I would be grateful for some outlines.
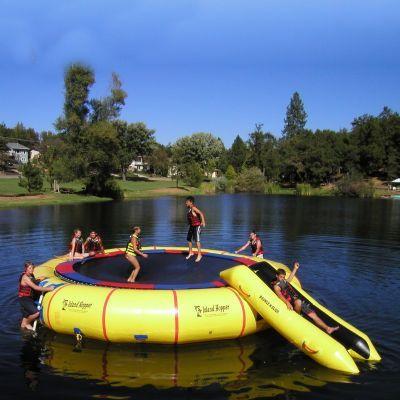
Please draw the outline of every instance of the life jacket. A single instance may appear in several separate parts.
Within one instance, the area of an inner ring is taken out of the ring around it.
[[[136,238],[137,246],[136,246],[138,250],[140,250],[142,246],[140,237],[134,234],[133,233],[130,237],[126,247],[125,253],[128,254],[136,256],[136,254],[134,248],[134,247],[131,242],[133,237]]]
[[[88,252],[100,252],[101,250],[101,242],[99,238],[97,237],[93,239],[90,236],[87,240],[87,242],[85,248]]]
[[[250,243],[251,249],[253,254],[258,255],[263,254],[263,248],[261,239],[257,236],[256,236],[255,240],[251,240],[250,238]],[[257,242],[260,241],[261,246],[258,252],[257,249]]]
[[[285,299],[292,303],[298,298],[298,296],[290,284],[290,283],[285,280],[280,281],[276,280],[272,282],[272,286],[279,286],[281,290],[281,293]]]
[[[80,238],[75,238],[75,253],[79,253],[82,254],[83,252],[83,240],[80,236]],[[70,252],[72,249],[72,244],[70,244]]]
[[[22,281],[23,276],[25,275],[33,281],[33,277],[26,275],[26,273],[24,272],[20,274],[19,280],[18,297],[33,297],[34,292],[32,288],[29,286],[22,285],[21,281]]]
[[[192,208],[191,207],[188,211],[187,216],[188,224],[193,227],[196,227],[201,225],[201,220],[199,215],[197,214],[199,213],[194,212]]]

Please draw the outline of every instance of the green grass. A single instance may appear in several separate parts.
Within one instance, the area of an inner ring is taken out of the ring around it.
[[[18,185],[18,178],[0,179],[0,208],[7,208],[25,206],[80,203],[93,202],[109,201],[109,198],[102,198],[80,194],[84,187],[82,182],[78,180],[60,185],[62,189],[67,189],[73,193],[53,193],[47,181],[45,184],[42,193],[35,195],[29,194],[26,190]],[[130,180],[126,181],[118,180],[120,186],[124,192],[125,199],[129,200],[146,197],[153,197],[169,195],[177,195],[200,194],[199,190],[191,188],[182,187],[176,188],[176,182],[171,180],[148,181],[144,180]]]

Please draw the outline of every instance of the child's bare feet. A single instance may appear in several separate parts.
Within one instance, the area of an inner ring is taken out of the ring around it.
[[[194,253],[189,253],[187,257],[186,258],[187,260],[191,258],[193,255],[194,257]]]
[[[195,262],[200,262],[202,258],[202,256],[203,255],[199,254],[196,259]]]

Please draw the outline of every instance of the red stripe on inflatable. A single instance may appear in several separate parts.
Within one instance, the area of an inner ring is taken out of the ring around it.
[[[106,312],[108,303],[111,296],[114,291],[118,289],[112,289],[108,294],[106,298],[103,306],[102,315],[102,325],[103,335],[105,340],[108,341],[108,339],[106,327]]]
[[[215,287],[223,287],[227,285],[223,282],[218,280],[215,280],[211,282]]]
[[[50,320],[50,308],[52,301],[57,293],[67,286],[69,286],[69,284],[65,284],[54,291],[53,290],[52,295],[49,301],[46,314],[47,324],[50,329],[52,329],[52,326]]]
[[[103,286],[108,287],[138,289],[155,289],[155,285],[154,284],[134,283],[112,282],[106,281],[98,281],[97,283],[96,281],[96,286]]]
[[[240,257],[242,258],[237,258],[236,261],[237,261],[241,264],[248,266],[250,266],[256,263],[257,262],[251,259]]]
[[[58,273],[63,274],[68,273],[75,272],[73,269],[73,262],[65,262],[58,264],[55,269]]]
[[[179,335],[179,317],[178,302],[177,293],[174,289],[173,292],[174,304],[175,322],[175,332],[174,343],[176,344],[178,343]]]
[[[165,251],[164,249],[165,253],[170,254],[181,254],[185,252],[182,250],[181,250],[165,249]]]
[[[242,326],[241,331],[239,335],[239,337],[243,336],[245,330],[246,324],[246,313],[245,308],[243,302],[241,298],[238,294],[233,288],[229,287],[228,287],[235,295],[239,302],[242,310]]]

